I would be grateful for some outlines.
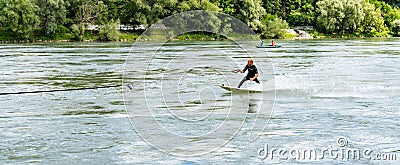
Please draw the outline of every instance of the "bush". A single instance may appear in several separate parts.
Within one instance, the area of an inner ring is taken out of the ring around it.
[[[308,15],[305,13],[300,12],[296,11],[292,11],[289,15],[287,21],[288,19],[288,24],[291,26],[301,25],[302,26],[308,26],[313,25],[314,17],[312,15]]]
[[[75,39],[75,40],[82,41],[84,38],[85,28],[83,24],[77,24],[79,25],[73,24],[71,27],[73,35]]]
[[[392,23],[391,28],[392,26],[392,31],[394,36],[400,36],[400,19],[396,19],[398,20],[394,20]]]
[[[66,33],[70,33],[71,32],[70,29],[62,25],[58,25],[55,31],[56,31],[56,34]]]
[[[105,25],[102,25],[99,30],[99,39],[102,41],[117,41],[119,38],[120,34],[119,30],[120,22],[119,20],[115,21],[112,21],[109,23]]]
[[[285,38],[286,30],[284,30],[289,28],[289,27],[288,23],[285,21],[279,18],[275,18],[267,23],[265,31],[261,34],[261,37],[264,38]]]
[[[134,41],[140,36],[140,32],[139,34],[135,33],[131,33],[127,31],[120,33],[119,39],[127,41]]]
[[[0,41],[10,41],[14,40],[19,38],[8,28],[0,27]]]

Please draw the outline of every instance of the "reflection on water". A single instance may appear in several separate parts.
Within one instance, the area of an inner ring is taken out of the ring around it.
[[[400,97],[399,41],[395,39],[364,39],[360,40],[335,40],[281,41],[284,48],[258,51],[269,51],[262,53],[254,52],[250,54],[255,60],[256,65],[266,73],[271,71],[265,64],[271,58],[274,71],[276,101],[271,119],[259,115],[259,120],[269,121],[267,128],[255,143],[248,140],[257,113],[262,107],[261,102],[270,102],[274,97],[261,97],[256,93],[250,94],[249,100],[240,100],[247,108],[246,119],[243,126],[234,138],[223,147],[209,154],[196,157],[172,157],[146,144],[135,132],[130,124],[126,114],[121,88],[110,88],[63,92],[0,96],[1,109],[0,114],[0,164],[41,163],[39,164],[60,163],[66,164],[141,163],[207,164],[215,162],[250,163],[262,163],[257,157],[257,149],[268,143],[270,147],[285,148],[325,147],[336,144],[337,136],[345,136],[352,148],[369,148],[377,152],[399,153],[399,126],[398,122]],[[179,111],[190,110],[201,110],[197,119],[207,121],[197,126],[199,131],[194,130],[185,123],[168,120],[171,116],[159,116],[160,120],[173,130],[185,135],[195,135],[203,132],[224,120],[223,114],[230,108],[231,93],[218,87],[221,83],[237,85],[243,75],[230,72],[243,67],[247,58],[247,54],[226,40],[213,42],[176,42],[168,43],[162,52],[166,55],[153,60],[146,75],[149,100],[157,101],[160,97],[153,94],[158,92],[161,85],[167,88],[168,84],[160,84],[161,79],[179,83],[173,90],[165,90],[168,104],[155,104],[154,106],[160,113],[167,108],[173,108],[179,116]],[[124,63],[131,49],[131,43],[61,43],[57,44],[0,44],[0,93],[9,92],[88,87],[121,84]],[[145,53],[153,51],[152,43],[146,43],[146,46],[132,50],[138,63],[147,60]],[[179,58],[172,66],[166,67],[164,63],[177,55],[185,53],[190,54],[189,58]],[[362,160],[342,160],[343,163],[381,163],[381,161]],[[337,160],[328,159],[304,163],[329,164],[339,163]],[[300,162],[293,160],[281,161],[274,159],[266,162],[286,164]],[[133,89],[141,92],[143,87],[133,83]],[[273,76],[261,77],[265,85]],[[178,66],[190,66],[198,62],[189,69],[183,69]],[[173,97],[180,96],[181,100],[177,101]],[[133,81],[139,80],[134,77],[128,80]]]

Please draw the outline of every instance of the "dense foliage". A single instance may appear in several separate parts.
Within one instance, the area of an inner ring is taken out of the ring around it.
[[[114,29],[122,25],[131,29],[125,29],[124,36],[129,30],[134,31],[141,27],[147,27],[168,16],[178,13],[191,10],[209,10],[221,12],[231,15],[242,21],[263,37],[274,38],[284,38],[284,29],[299,26],[312,26],[320,33],[331,35],[339,35],[348,34],[358,36],[400,36],[400,8],[396,5],[400,5],[400,0],[273,0],[152,0],[0,0],[0,37],[10,34],[18,39],[32,39],[44,36],[51,39],[58,38],[64,38],[82,40],[91,35],[97,36],[99,40],[118,40],[120,32]],[[224,30],[230,31],[226,27]]]

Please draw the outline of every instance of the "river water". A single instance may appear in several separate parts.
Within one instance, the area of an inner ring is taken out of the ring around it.
[[[120,164],[143,163],[204,164],[216,163],[220,164],[299,163],[346,163],[399,164],[400,156],[400,110],[400,46],[400,39],[358,39],[354,40],[335,40],[277,41],[284,46],[278,49],[246,50],[229,41],[211,41],[170,42],[160,49],[154,42],[132,47],[133,43],[52,43],[30,44],[0,44],[0,106],[0,164],[30,163],[39,164]],[[214,138],[226,140],[221,146],[215,146],[211,138],[199,139],[197,144],[188,142],[177,154],[171,153],[160,143],[155,144],[153,139],[159,139],[169,147],[177,143],[152,132],[140,132],[144,129],[150,130],[154,128],[148,115],[142,118],[132,117],[142,112],[146,108],[152,109],[153,117],[163,128],[177,135],[186,137],[197,136],[221,130],[216,129],[229,111],[238,111],[229,119],[231,126],[226,129],[234,132],[225,131]],[[261,101],[243,94],[233,94],[218,87],[221,83],[236,86],[244,75],[230,71],[243,68],[250,55],[261,72],[260,78],[268,92]],[[356,149],[361,151],[360,159],[349,159],[330,155],[327,151],[324,157],[316,160],[297,157],[296,152],[314,149],[320,158],[324,149]],[[256,117],[267,126],[256,141],[248,140]],[[79,88],[83,90],[17,94],[8,93]],[[184,119],[190,123],[172,119],[180,113],[197,114]],[[209,142],[212,148],[203,148],[196,155],[197,147]],[[95,87],[120,85],[123,81],[123,86],[97,89],[82,89]],[[265,146],[269,146],[266,159],[262,159]],[[260,110],[267,110],[264,116],[256,116]],[[145,81],[138,75],[145,69]],[[279,155],[279,149],[292,153]],[[398,160],[374,160],[393,157]],[[365,150],[373,151],[368,155],[362,155]],[[139,122],[140,127],[132,127]],[[260,108],[259,102],[266,106]],[[152,54],[156,49],[158,53]]]

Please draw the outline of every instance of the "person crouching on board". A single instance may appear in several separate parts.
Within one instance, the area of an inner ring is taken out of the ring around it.
[[[237,70],[241,73],[245,73],[244,72],[248,71],[247,75],[242,79],[237,88],[240,88],[244,82],[248,80],[253,81],[257,82],[255,83],[260,83],[258,79],[257,80],[258,75],[258,71],[256,66],[254,65],[253,64],[253,60],[251,59],[250,58],[247,62],[247,64],[243,70]]]

